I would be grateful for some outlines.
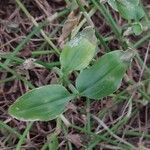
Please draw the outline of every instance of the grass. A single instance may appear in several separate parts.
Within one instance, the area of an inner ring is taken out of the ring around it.
[[[61,121],[59,120],[45,123],[34,122],[36,123],[26,123],[18,121],[10,117],[6,112],[13,100],[23,93],[29,88],[32,89],[38,86],[50,83],[56,82],[57,76],[54,71],[60,64],[58,57],[60,53],[60,48],[58,42],[58,38],[61,34],[61,27],[67,19],[68,14],[73,11],[71,6],[69,6],[71,0],[66,0],[68,5],[68,9],[63,5],[56,3],[52,6],[54,11],[50,17],[46,18],[42,7],[36,3],[34,4],[26,4],[19,0],[14,1],[16,8],[20,8],[19,13],[23,19],[28,20],[28,24],[31,25],[29,33],[25,33],[25,38],[14,47],[15,43],[11,43],[7,46],[5,42],[0,46],[5,52],[5,48],[9,47],[13,49],[5,53],[0,53],[1,62],[0,63],[0,73],[1,77],[0,84],[0,99],[1,109],[0,111],[2,118],[0,122],[1,140],[0,149],[13,149],[20,150],[24,148],[30,149],[34,148],[44,150],[48,149],[53,133],[56,133],[59,140],[59,149],[66,149],[70,150],[77,149],[86,149],[90,150],[99,149],[111,149],[132,150],[143,146],[144,147],[150,148],[148,141],[150,140],[149,129],[148,125],[149,119],[150,83],[150,66],[148,61],[149,55],[149,44],[150,34],[147,32],[143,32],[143,34],[138,37],[131,37],[133,36],[123,37],[122,33],[124,24],[129,24],[121,18],[118,18],[117,14],[106,4],[100,3],[95,0],[88,1],[89,6],[85,7],[81,1],[77,0],[78,9],[77,13],[81,13],[82,17],[70,36],[72,38],[85,26],[90,25],[94,26],[99,43],[98,48],[98,56],[118,48],[125,49],[129,47],[136,50],[136,56],[132,65],[128,71],[120,89],[115,93],[108,97],[100,101],[92,101],[89,99],[79,99],[75,102],[71,104],[70,108],[64,115],[66,120]],[[17,71],[17,66],[21,66],[27,58],[21,55],[21,51],[24,50],[30,51],[25,47],[29,44],[34,45],[34,52],[32,49],[29,57],[37,59],[36,63],[44,66],[40,68],[36,68],[27,71],[30,77],[29,79],[24,75]],[[73,140],[66,137],[71,134],[72,136],[77,135],[81,138],[79,139]],[[30,9],[30,5],[37,10],[39,9],[37,14]],[[37,43],[35,39],[42,39],[42,42]],[[71,75],[72,83],[73,84],[75,75]],[[15,89],[15,95],[11,92],[14,87]],[[46,3],[43,7],[47,8],[49,3]],[[43,15],[45,19],[39,19]],[[147,12],[146,21],[149,16]],[[22,28],[26,26],[25,22],[21,23],[25,25]],[[57,5],[61,6],[58,10]],[[97,20],[100,22],[97,26]],[[109,27],[110,31],[105,29]],[[115,41],[117,41],[117,46],[115,45]],[[103,28],[99,27],[98,25],[103,26]],[[14,86],[16,82],[18,86]],[[93,18],[97,16],[96,20]],[[18,32],[16,35],[20,36]]]

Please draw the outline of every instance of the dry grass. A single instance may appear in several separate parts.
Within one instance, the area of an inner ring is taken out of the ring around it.
[[[128,71],[120,89],[111,97],[107,97],[100,101],[87,101],[83,98],[69,104],[67,112],[63,115],[74,125],[69,129],[63,124],[59,136],[59,149],[76,149],[85,149],[93,145],[93,149],[129,149],[128,144],[133,146],[140,150],[145,147],[150,148],[150,124],[150,107],[149,103],[150,97],[150,84],[149,80],[150,70],[150,61],[149,38],[138,46],[137,51],[144,64],[140,63],[139,59],[135,59],[132,65]],[[20,50],[15,56],[13,61],[6,66],[10,68],[9,69],[0,67],[0,132],[0,149],[5,150],[14,150],[19,140],[19,139],[14,131],[22,135],[27,126],[28,123],[19,121],[10,117],[7,112],[9,106],[20,96],[28,90],[29,86],[17,78],[18,77],[9,70],[11,69],[28,81],[34,86],[37,87],[58,82],[58,77],[53,69],[34,67],[28,70],[24,69],[22,63],[29,58],[34,58],[45,63],[58,62],[59,58],[55,48],[60,49],[59,37],[62,35],[62,28],[70,12],[50,22],[44,27],[43,27],[41,32],[34,35]],[[15,1],[11,0],[6,1],[0,0],[0,56],[3,56],[0,61],[4,63],[6,59],[10,56],[22,39],[25,39],[33,30],[34,26],[42,22],[57,12],[62,11],[66,9],[66,4],[64,0],[57,0],[53,1],[49,0],[27,0],[21,1],[29,12],[29,16],[24,14]],[[22,148],[23,150],[32,149],[39,150],[46,143],[49,136],[56,128],[56,121],[51,121],[49,122],[35,122],[32,126],[23,143]],[[121,49],[122,46],[111,30],[110,26],[98,10],[91,17],[96,29],[104,38],[110,50]],[[120,26],[126,25],[126,21],[121,18],[117,13],[111,10],[111,14],[117,21]],[[132,36],[127,36],[131,43],[135,43],[148,34],[148,30],[138,37]],[[99,49],[97,58],[107,52],[105,48],[100,43],[97,49]],[[76,29],[78,28],[81,22],[86,18],[82,15]],[[144,1],[144,5],[148,8],[150,7],[149,1]],[[92,4],[85,9],[89,12],[92,9],[93,5]],[[69,78],[74,82],[74,74]],[[44,54],[43,51],[52,51],[48,54]],[[82,27],[86,26],[89,23],[85,23]],[[141,85],[138,88],[134,88],[139,84]],[[9,129],[6,124],[11,127]],[[79,9],[77,13],[81,12]],[[149,81],[145,81],[147,78]]]

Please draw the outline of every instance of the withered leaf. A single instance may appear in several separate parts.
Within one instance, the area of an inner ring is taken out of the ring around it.
[[[75,148],[79,148],[78,149],[84,145],[81,143],[81,139],[79,134],[68,134],[66,138],[73,144],[77,147]]]
[[[58,42],[59,42],[61,48],[63,48],[64,43],[67,38],[72,31],[78,24],[80,17],[80,15],[76,14],[75,11],[72,11],[68,16],[67,20],[66,20],[62,29],[62,33],[60,37],[59,38]]]

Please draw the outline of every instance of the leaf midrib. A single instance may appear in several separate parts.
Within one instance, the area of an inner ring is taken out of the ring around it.
[[[59,102],[57,101],[63,101],[65,99],[67,100],[65,102],[69,101],[75,96],[73,95],[69,95],[71,96],[66,97],[68,96],[61,98],[57,99],[53,99],[53,100],[46,103],[40,104],[42,105],[35,106],[31,108],[29,108],[25,110],[21,110],[16,112],[19,113],[23,113],[27,111],[31,111],[33,109],[47,105],[50,103],[54,103],[55,101]]]
[[[111,72],[114,68],[114,70],[118,68],[119,65],[118,65],[114,67],[111,68],[113,69],[111,69],[104,74],[100,79],[96,80],[88,86],[90,87],[84,90],[80,93],[81,95],[85,93],[85,91],[90,90],[88,89],[94,88],[92,87],[96,85],[95,84],[101,80],[106,76],[110,73],[108,72]],[[114,61],[113,59],[111,62],[110,60],[110,63]],[[120,61],[120,63],[121,63],[121,62]]]

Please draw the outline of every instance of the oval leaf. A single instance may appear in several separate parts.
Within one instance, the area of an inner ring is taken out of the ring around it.
[[[81,70],[88,66],[92,58],[94,57],[96,46],[97,41],[95,35],[94,29],[91,27],[87,27],[89,28],[86,28],[78,35],[66,44],[60,56],[60,59],[62,71],[64,74],[68,74],[74,70]]]
[[[121,4],[127,5],[127,6],[131,4],[132,5],[138,6],[137,5],[139,4],[139,0],[124,0],[120,2],[123,3]],[[109,0],[107,1],[108,3],[114,10],[118,11],[117,5],[116,1],[118,0]]]
[[[139,35],[142,33],[143,29],[142,24],[139,22],[135,23],[132,25],[132,27],[133,33],[138,36]]]
[[[42,87],[36,88],[26,93],[17,100],[9,109],[9,114],[15,118],[20,120],[27,121],[35,121],[37,120],[46,121],[54,119],[59,115],[64,112],[65,108],[65,107],[69,101],[70,101],[72,96],[70,94],[63,86],[59,85],[48,85]]]
[[[132,19],[137,21],[141,19],[145,14],[143,8],[139,5],[135,5],[137,4],[127,1],[124,2],[124,1],[119,2],[121,1],[116,0],[116,2],[118,10],[122,17],[128,20],[132,20]]]
[[[121,83],[121,81],[128,67],[130,61],[133,56],[133,52],[131,51],[126,51],[126,52],[117,50],[119,51],[114,51],[106,54],[103,56],[91,67],[82,71],[79,75],[76,81],[76,86],[81,96],[85,96],[92,99],[98,99],[109,95],[116,91],[119,87]]]

